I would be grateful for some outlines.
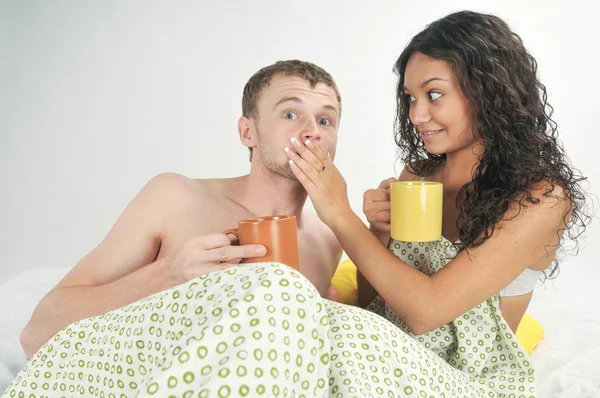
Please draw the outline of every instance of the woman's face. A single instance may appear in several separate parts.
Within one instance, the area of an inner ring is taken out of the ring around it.
[[[404,77],[404,91],[409,104],[409,118],[418,131],[427,151],[432,154],[448,154],[472,149],[477,143],[473,127],[473,120],[471,106],[461,89],[456,75],[445,61],[431,58],[418,52],[411,55],[406,67]]]

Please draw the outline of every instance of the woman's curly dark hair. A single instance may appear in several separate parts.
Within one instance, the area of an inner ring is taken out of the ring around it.
[[[399,78],[397,89],[397,115],[395,129],[395,137],[403,162],[410,172],[419,176],[428,176],[444,163],[446,156],[428,153],[418,131],[409,119],[409,103],[404,91],[404,75],[406,66],[412,54],[419,52],[429,57],[447,62],[456,75],[463,93],[471,104],[474,130],[485,146],[475,171],[473,180],[462,187],[457,196],[458,217],[457,226],[462,248],[477,247],[494,233],[494,226],[502,220],[511,203],[517,201],[522,206],[539,202],[530,194],[534,184],[547,180],[553,186],[543,194],[549,195],[556,185],[562,187],[571,206],[572,215],[566,224],[567,236],[575,241],[585,229],[591,218],[586,212],[585,195],[580,185],[585,179],[570,163],[557,137],[557,125],[551,118],[552,108],[547,101],[546,87],[537,79],[537,63],[525,48],[520,37],[501,19],[495,16],[466,11],[451,14],[430,24],[410,41],[395,64],[395,71]],[[550,273],[557,269],[555,261]]]

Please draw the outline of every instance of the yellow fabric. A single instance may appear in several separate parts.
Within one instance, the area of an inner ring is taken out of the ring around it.
[[[540,323],[533,317],[527,314],[524,314],[516,333],[517,338],[523,347],[529,355],[537,347],[540,342],[544,337],[544,329]]]
[[[357,306],[358,302],[358,293],[357,284],[356,267],[351,260],[348,259],[340,263],[332,279],[331,286],[337,290],[338,294],[338,301],[345,304]]]
[[[348,259],[340,263],[333,277],[331,286],[337,290],[338,294],[338,302],[351,305],[357,305],[358,299],[356,268],[351,260]],[[517,330],[516,336],[519,341],[529,355],[544,337],[544,330],[540,323],[532,316],[525,314]]]

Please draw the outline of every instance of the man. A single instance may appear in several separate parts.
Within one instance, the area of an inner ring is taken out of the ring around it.
[[[304,210],[307,193],[291,171],[284,149],[293,137],[303,142],[309,139],[318,143],[334,157],[341,110],[341,99],[334,81],[326,71],[310,63],[295,60],[278,62],[262,69],[252,76],[244,88],[241,116],[237,124],[241,142],[250,150],[251,169],[248,175],[233,178],[196,180],[175,174],[161,174],[151,180],[129,204],[100,245],[83,258],[39,304],[21,335],[21,342],[29,358],[57,332],[70,323],[92,316],[100,315],[155,293],[183,283],[200,275],[230,267],[244,258],[262,256],[266,249],[257,245],[234,246],[229,237],[219,232],[237,226],[238,220],[256,216],[283,214],[297,216],[300,263],[300,271],[325,295],[341,256],[341,248],[332,232],[311,212]]]

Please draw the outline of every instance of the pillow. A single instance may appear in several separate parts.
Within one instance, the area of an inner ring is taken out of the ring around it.
[[[357,279],[356,274],[356,268],[350,258],[340,263],[333,277],[331,286],[337,290],[338,294],[338,302],[351,305],[357,305],[358,301]],[[517,339],[528,354],[533,351],[544,337],[544,329],[536,319],[526,313],[521,321],[516,334]]]
[[[332,279],[331,286],[337,290],[338,294],[338,302],[354,306],[358,305],[358,294],[357,281],[356,268],[352,261],[348,259],[340,263]]]
[[[533,317],[526,313],[523,317],[519,325],[516,333],[516,337],[528,354],[531,354],[533,350],[537,347],[540,342],[544,337],[544,329],[540,323]]]

